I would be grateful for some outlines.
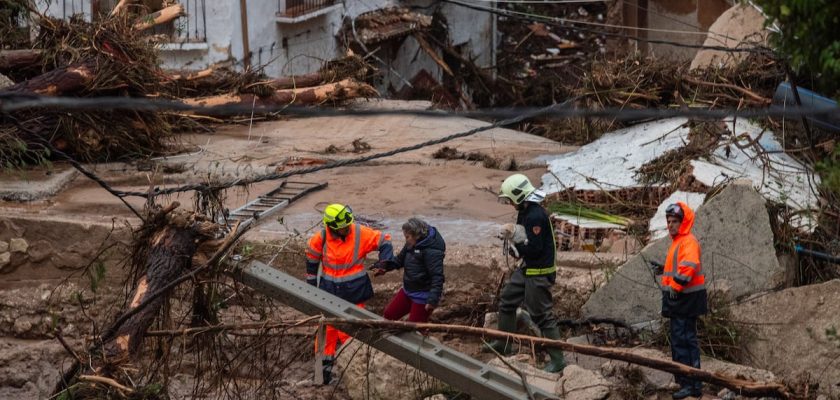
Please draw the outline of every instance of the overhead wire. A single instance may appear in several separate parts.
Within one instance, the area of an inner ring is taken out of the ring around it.
[[[543,110],[539,115],[548,118],[614,118],[621,121],[657,118],[684,117],[711,119],[734,117],[740,118],[822,116],[840,114],[840,107],[818,107],[774,106],[762,108],[725,109],[687,108],[654,108],[632,109],[610,107],[604,108],[572,108],[568,107],[547,109],[532,107],[496,108],[462,111],[403,109],[332,109],[287,105],[269,105],[233,104],[209,106],[197,104],[187,104],[176,100],[122,97],[101,97],[87,98],[42,96],[0,92],[0,113],[12,113],[27,110],[45,109],[69,111],[88,111],[121,110],[155,112],[169,111],[218,116],[247,115],[251,113],[270,114],[305,117],[360,116],[402,115],[422,116],[440,118],[464,118],[491,119],[514,118],[522,114],[528,114]]]

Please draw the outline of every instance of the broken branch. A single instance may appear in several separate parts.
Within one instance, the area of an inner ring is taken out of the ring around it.
[[[736,85],[721,83],[717,83],[702,81],[689,77],[683,77],[688,82],[697,85],[701,85],[715,87],[725,88],[734,90],[740,93],[745,95],[753,100],[763,104],[771,104],[772,100],[759,95],[749,90],[742,87]]]
[[[496,330],[468,326],[425,323],[416,323],[400,321],[329,319],[323,322],[329,324],[355,328],[359,330],[366,328],[373,329],[408,331],[421,331],[459,334],[505,340],[511,340],[531,343],[532,345],[550,348],[559,348],[566,351],[582,354],[627,362],[674,374],[688,377],[731,389],[737,393],[750,396],[778,396],[785,399],[790,398],[791,394],[785,386],[779,383],[773,382],[766,383],[736,378],[691,367],[669,360],[647,357],[621,349],[569,343],[562,340],[555,340],[505,332]]]
[[[110,378],[100,376],[92,375],[79,375],[79,380],[81,381],[104,384],[111,386],[123,392],[130,394],[134,392],[131,388],[125,386]]]
[[[136,21],[133,27],[136,30],[141,31],[163,23],[169,22],[184,15],[184,6],[180,4],[176,4],[140,18]]]

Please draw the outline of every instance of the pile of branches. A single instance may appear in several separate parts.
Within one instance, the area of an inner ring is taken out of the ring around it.
[[[184,15],[182,5],[169,6],[148,15],[136,14],[145,10],[141,7],[116,7],[111,15],[89,23],[79,16],[61,20],[37,14],[38,10],[24,0],[14,2],[33,15],[30,27],[38,34],[28,48],[0,49],[0,74],[8,74],[15,84],[0,90],[0,97],[9,102],[24,100],[32,96],[60,96],[83,97],[119,96],[139,98],[162,98],[182,101],[194,105],[216,105],[245,104],[252,106],[336,104],[352,98],[376,96],[378,92],[360,81],[372,70],[362,58],[352,55],[329,62],[315,74],[269,79],[258,69],[246,69],[243,73],[222,66],[191,73],[178,73],[161,69],[157,45],[160,38],[148,35],[149,29]],[[55,157],[55,149],[84,161],[96,162],[143,158],[174,151],[173,133],[180,127],[195,127],[199,120],[193,115],[136,110],[118,111],[101,110],[78,112],[57,111],[45,109],[0,115],[0,166],[12,168],[44,163]]]
[[[784,78],[785,74],[783,65],[764,54],[753,54],[733,67],[710,67],[705,69],[689,70],[687,63],[683,64],[635,57],[592,63],[579,82],[563,88],[564,98],[576,98],[574,106],[596,109],[612,108],[629,109],[672,107],[732,108],[765,107],[771,103],[773,91]],[[537,123],[535,133],[566,143],[583,144],[593,141],[605,132],[625,127],[634,121],[618,121],[614,119],[570,119]]]

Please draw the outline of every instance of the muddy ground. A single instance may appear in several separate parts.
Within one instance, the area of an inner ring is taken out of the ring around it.
[[[55,196],[27,203],[0,202],[0,219],[6,225],[1,239],[23,238],[33,245],[34,252],[16,254],[14,265],[4,269],[0,292],[0,398],[47,398],[62,371],[72,359],[54,337],[57,326],[72,349],[82,351],[124,305],[126,272],[120,261],[127,254],[130,237],[126,223],[136,227],[137,221],[122,203],[89,180],[77,177]],[[436,146],[379,161],[312,174],[300,180],[329,183],[326,189],[304,197],[247,235],[252,255],[300,277],[305,269],[299,245],[290,253],[288,241],[299,243],[313,233],[325,203],[337,202],[349,203],[358,215],[393,235],[395,247],[402,247],[401,225],[409,216],[421,216],[437,227],[447,240],[446,296],[433,321],[482,325],[485,312],[494,309],[493,298],[508,267],[496,236],[500,224],[512,221],[514,210],[497,202],[495,190],[510,171],[487,167],[480,161],[434,159]],[[251,127],[224,127],[215,133],[184,137],[184,154],[154,161],[153,166],[134,164],[96,165],[96,171],[117,188],[147,190],[150,180],[167,186],[208,175],[231,177],[297,167],[304,163],[343,159],[403,146],[480,126],[483,122],[458,118],[439,120],[415,117],[387,116],[370,118],[318,118],[258,123]],[[534,180],[543,172],[537,157],[564,152],[570,149],[545,139],[505,129],[496,129],[446,144],[462,152],[480,152],[509,166],[513,160]],[[342,385],[315,389],[311,386],[311,371],[308,332],[297,332],[297,337],[274,347],[290,349],[281,377],[272,383],[273,393],[294,398],[344,398]],[[576,318],[579,308],[604,276],[599,267],[572,257],[568,267],[561,269],[555,289],[557,314],[562,318]],[[195,389],[190,375],[200,363],[188,354],[172,373],[171,392],[177,399],[188,395]],[[392,273],[374,280],[376,295],[367,306],[379,314],[400,285],[401,275]],[[231,209],[277,186],[271,182],[228,192],[226,203]],[[443,341],[469,354],[479,355],[477,342],[442,336]],[[270,310],[275,318],[298,319],[304,316],[278,304]],[[221,311],[222,318],[245,318],[249,314],[235,307]],[[171,309],[184,311],[187,294],[175,294]],[[375,106],[426,107],[428,103],[383,102]],[[180,201],[186,209],[193,206],[188,196],[172,196],[161,201]],[[227,372],[243,385],[249,382],[250,373],[239,374]],[[371,148],[352,146],[356,138],[366,142]],[[128,199],[133,206],[142,207],[142,199]],[[179,314],[170,310],[174,322]]]

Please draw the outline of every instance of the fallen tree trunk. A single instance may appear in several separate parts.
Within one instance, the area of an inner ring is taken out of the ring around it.
[[[334,325],[357,328],[367,328],[383,330],[416,331],[448,333],[531,343],[532,345],[550,348],[558,348],[571,352],[622,361],[674,374],[688,377],[727,388],[741,395],[756,396],[777,396],[787,399],[793,396],[783,384],[773,382],[767,383],[741,379],[690,367],[670,360],[646,357],[618,348],[611,348],[569,343],[562,340],[555,340],[511,333],[490,329],[467,326],[380,320],[361,320],[327,319],[319,322]]]
[[[331,101],[340,101],[354,98],[375,96],[379,93],[371,86],[351,79],[346,79],[339,82],[312,87],[293,89],[277,90],[271,96],[259,97],[252,94],[229,94],[190,99],[184,99],[183,102],[188,105],[212,107],[216,106],[239,105],[263,107],[270,106],[301,105],[316,105]]]
[[[6,92],[23,93],[33,93],[42,95],[55,96],[76,92],[83,89],[92,82],[95,77],[95,65],[91,62],[84,62],[53,70],[28,80],[11,86],[5,89]]]
[[[147,258],[145,262],[145,273],[139,280],[132,294],[129,306],[125,313],[131,312],[142,304],[147,304],[142,310],[138,310],[129,318],[120,324],[113,335],[104,342],[103,349],[104,367],[109,370],[115,366],[132,360],[137,353],[148,329],[156,317],[161,307],[168,299],[168,291],[161,293],[161,289],[188,272],[192,266],[192,261],[201,242],[205,241],[213,235],[218,227],[215,223],[204,220],[189,212],[172,212],[179,204],[174,202],[157,214],[168,221],[151,236]]]
[[[0,50],[0,72],[3,72],[31,66],[37,64],[41,59],[42,51],[37,49],[24,49],[22,50]]]
[[[150,28],[156,25],[162,24],[173,20],[184,15],[184,6],[181,4],[177,4],[162,9],[158,11],[140,18],[136,21],[133,27],[135,30],[140,31]]]
[[[317,72],[309,74],[277,78],[268,82],[268,85],[277,90],[300,88],[318,86],[322,84],[323,78],[320,72]]]

